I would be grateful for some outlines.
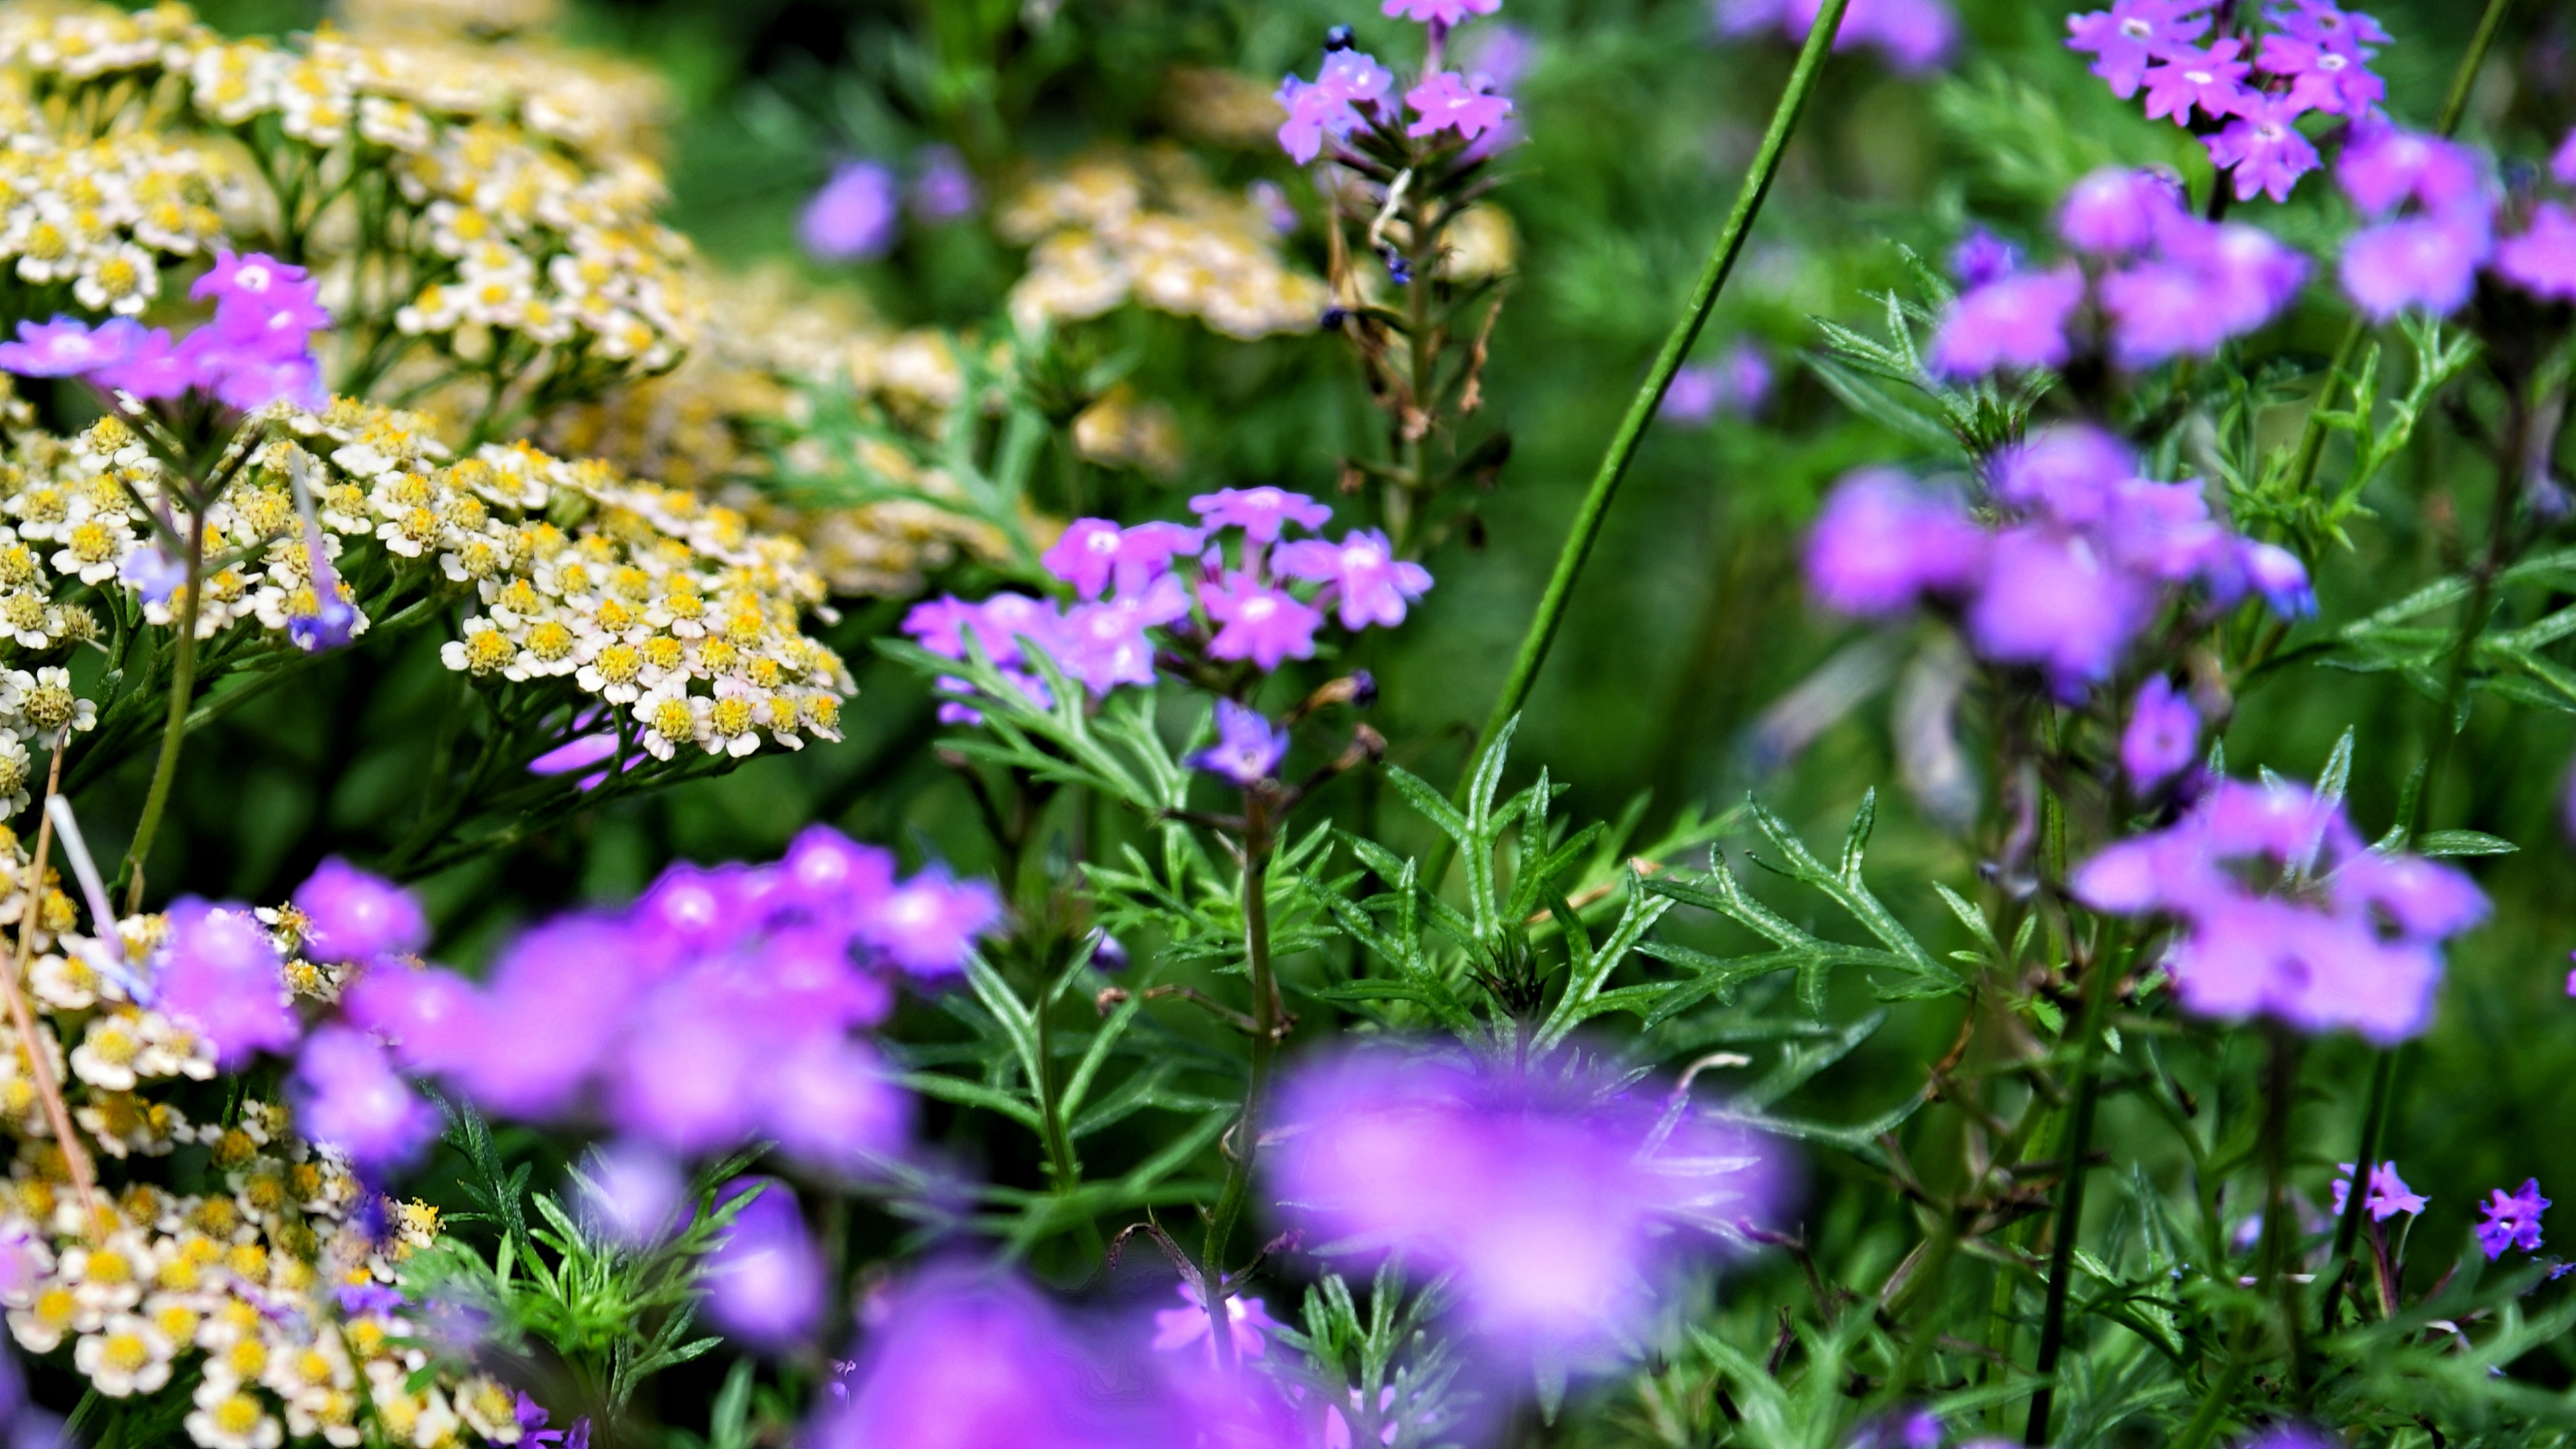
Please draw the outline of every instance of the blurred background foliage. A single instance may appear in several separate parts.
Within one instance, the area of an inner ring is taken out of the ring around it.
[[[1882,311],[1869,293],[1911,286],[1901,248],[1939,259],[1973,216],[2017,240],[2042,235],[2053,197],[2102,162],[2167,163],[2205,180],[2197,146],[2111,97],[2059,43],[2066,4],[1962,0],[1965,44],[1949,70],[1906,78],[1858,52],[1835,59],[1699,357],[1748,340],[1772,360],[1781,384],[1760,418],[1657,428],[1611,518],[1515,744],[1515,781],[1545,763],[1584,820],[1645,800],[1649,830],[1691,802],[1716,810],[1755,790],[1813,840],[1835,839],[1865,790],[1898,777],[1890,694],[1904,657],[1808,607],[1797,575],[1799,529],[1827,482],[1859,462],[1920,459],[1914,444],[1846,409],[1801,362],[1822,316],[1869,328]],[[1212,127],[1191,86],[1211,68],[1253,78],[1257,97],[1339,21],[1388,46],[1406,29],[1361,0],[579,0],[568,35],[656,69],[670,85],[672,219],[721,265],[789,264],[815,289],[855,293],[887,324],[990,328],[1024,259],[979,220],[914,226],[882,261],[825,268],[797,256],[795,215],[837,160],[956,147],[992,198],[1035,167],[1107,142],[1185,145],[1222,187],[1277,181],[1311,218],[1289,247],[1306,270],[1322,270],[1312,191],[1258,129]],[[1502,16],[1537,44],[1517,97],[1529,140],[1506,163],[1518,256],[1487,382],[1487,416],[1510,430],[1514,449],[1475,517],[1428,558],[1439,587],[1373,658],[1393,757],[1438,782],[1453,779],[1554,558],[1566,519],[1715,231],[1790,62],[1785,45],[1717,45],[1703,0],[1508,0]],[[2471,717],[2429,823],[2492,832],[2524,847],[2481,868],[2497,920],[2455,951],[2438,1027],[2405,1055],[2394,1155],[2435,1202],[2417,1232],[2455,1242],[2472,1214],[2467,1184],[2576,1178],[2576,1141],[2546,1128],[2576,1114],[2576,1038],[2564,984],[2576,908],[2557,804],[2576,730],[2565,717],[2486,700]],[[993,863],[967,795],[928,749],[930,702],[868,645],[900,616],[891,601],[855,604],[830,637],[860,674],[847,743],[754,760],[732,776],[578,818],[428,884],[449,954],[469,961],[515,921],[575,898],[630,894],[669,858],[765,858],[813,818],[976,870]],[[188,889],[274,900],[325,852],[379,853],[418,801],[424,718],[455,683],[424,655],[356,649],[221,726],[170,830]],[[1181,469],[1168,479],[1121,473],[1115,499],[1128,516],[1175,513],[1191,491],[1264,481],[1329,494],[1345,454],[1368,456],[1380,428],[1339,339],[1309,334],[1238,343],[1183,319],[1127,307],[1081,329],[1098,353],[1133,357],[1128,384],[1178,419]],[[2244,698],[2225,742],[2231,766],[2311,777],[2347,726],[2363,740],[2351,793],[2366,834],[2385,828],[2434,708],[2396,676],[2295,668]],[[2371,514],[2319,578],[2325,628],[2453,558],[2490,485],[2428,430],[2366,498]],[[2576,122],[2576,9],[2540,0],[2518,7],[2473,95],[2465,136],[2527,159]],[[1969,880],[1976,864],[1896,790],[1885,788],[1871,875],[1928,942],[1963,945],[1927,882]],[[2421,124],[2434,114],[2478,8],[2429,0],[2381,0],[2390,111]],[[1920,1007],[1795,1106],[1846,1121],[1882,1109],[1947,1039],[1949,1008]],[[2321,1048],[2310,1142],[2350,1142],[2366,1065],[2349,1039]],[[206,18],[236,33],[306,29],[324,16],[292,0],[212,0]],[[2259,217],[2290,240],[2317,246],[2339,222],[2319,183]],[[1848,1194],[1808,1231],[1825,1261],[1871,1231],[1878,1194]],[[2319,359],[2333,348],[2342,313],[2322,301],[2285,325]]]

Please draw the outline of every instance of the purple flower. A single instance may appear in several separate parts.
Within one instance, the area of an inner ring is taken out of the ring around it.
[[[617,754],[618,738],[614,732],[599,732],[579,736],[534,758],[527,767],[529,773],[543,777],[589,771],[577,784],[577,788],[587,791],[604,782],[610,773],[604,769],[593,769],[612,759]]]
[[[1392,545],[1382,531],[1352,531],[1337,545],[1318,540],[1297,541],[1280,547],[1274,559],[1279,572],[1288,577],[1327,584],[1326,592],[1316,600],[1319,607],[1337,599],[1339,620],[1344,628],[1356,632],[1374,625],[1392,627],[1404,622],[1409,601],[1420,598],[1431,587],[1431,577],[1421,565],[1393,558]]]
[[[2340,187],[2365,214],[2377,219],[2410,200],[2429,211],[2446,213],[2458,209],[2481,212],[2486,208],[2475,158],[2465,148],[2441,138],[2385,126],[2364,129],[2339,155],[2335,176]]]
[[[489,1112],[527,1120],[549,1120],[570,1109],[625,1025],[642,984],[643,944],[632,930],[605,916],[580,912],[560,917],[525,932],[503,949],[468,1018],[475,1028],[442,1066],[442,1074]],[[406,1052],[413,1049],[408,1035],[401,1044]]]
[[[2553,156],[2549,165],[2551,175],[2562,185],[2576,187],[2576,128],[2571,128],[2569,133]]]
[[[137,548],[128,554],[120,566],[118,577],[148,603],[167,604],[187,582],[187,567],[184,560],[173,556],[158,542]]]
[[[2137,578],[2113,565],[2084,540],[2044,528],[2025,526],[2005,530],[1994,539],[1984,582],[1965,619],[1969,638],[1980,656],[2000,662],[2032,665],[2045,671],[2062,694],[2108,678],[2125,647],[2147,623],[2155,602],[2152,591]]]
[[[2228,335],[2210,301],[2204,276],[2194,268],[2152,261],[2104,276],[2100,288],[2102,307],[2111,322],[2112,357],[2123,369],[2140,370],[2181,355],[2209,355]]]
[[[1154,680],[1154,645],[1144,631],[1186,617],[1190,608],[1187,594],[1177,579],[1165,574],[1142,592],[1125,592],[1117,599],[1080,605],[1066,616],[1058,638],[1058,662],[1064,671],[1085,685],[1094,695],[1105,695],[1119,684],[1150,685]]]
[[[830,923],[852,920],[894,888],[895,857],[882,847],[859,843],[826,824],[807,825],[793,840],[780,864],[782,905],[801,912],[808,919]]]
[[[2365,313],[2382,323],[2411,307],[2444,316],[2466,304],[2474,290],[2476,269],[2490,251],[2491,239],[2481,218],[2472,223],[2453,216],[2431,215],[2401,218],[2364,229],[2348,240],[2338,272],[2345,291]]]
[[[2229,125],[2219,134],[2204,138],[2204,144],[2215,166],[2234,170],[2236,199],[2246,202],[2258,194],[2269,194],[2275,202],[2285,202],[2298,177],[2320,165],[2314,146],[2292,124],[2303,109],[2284,96],[2249,93]]]
[[[2239,539],[2239,561],[2249,583],[2283,619],[2303,617],[2316,613],[2316,598],[2305,566],[2294,554],[2276,545]]]
[[[2017,508],[2042,512],[2063,526],[2082,527],[2098,523],[2107,515],[2112,491],[2122,482],[2137,476],[2138,461],[2132,449],[2103,429],[2085,424],[2066,424],[2043,428],[2025,441],[1998,452],[1992,466],[1992,489],[1997,498]]]
[[[209,391],[226,406],[248,413],[281,401],[309,411],[323,407],[328,399],[320,384],[318,365],[309,356],[280,354],[227,336],[217,328],[207,327],[192,333],[178,345],[181,359],[198,380],[196,386]]]
[[[2536,204],[2528,230],[2506,239],[2495,248],[2494,271],[2537,298],[2576,302],[2576,211],[2554,202]]]
[[[441,1117],[395,1069],[385,1047],[365,1033],[333,1024],[317,1028],[303,1045],[289,1090],[300,1132],[313,1141],[339,1149],[372,1181],[411,1165],[441,1132]]]
[[[2368,115],[2385,95],[2385,84],[2364,65],[2372,52],[2347,44],[2314,41],[2276,32],[2265,37],[2258,61],[2264,72],[2293,80],[2288,99],[2294,107],[2356,117]]]
[[[1773,370],[1757,347],[1738,340],[1715,363],[1686,365],[1677,370],[1657,413],[1659,420],[1683,426],[1703,426],[1719,413],[1748,417],[1757,414],[1767,401],[1773,384]]]
[[[1457,72],[1443,71],[1433,75],[1404,95],[1405,102],[1419,117],[1407,129],[1407,135],[1418,138],[1453,129],[1465,140],[1474,140],[1486,132],[1503,126],[1515,107],[1508,98],[1474,91]]]
[[[327,858],[293,893],[292,902],[310,921],[303,950],[315,960],[350,964],[383,955],[416,953],[429,943],[429,925],[416,896],[393,882],[352,867],[338,857]]]
[[[923,148],[916,156],[916,172],[909,199],[913,213],[934,224],[957,221],[974,213],[980,201],[976,180],[953,147],[931,146]]]
[[[802,1343],[820,1325],[825,1307],[826,1269],[820,1252],[806,1230],[792,1190],[775,1178],[737,1178],[718,1194],[718,1204],[731,1203],[746,1193],[757,1193],[734,1217],[718,1247],[707,1257],[702,1275],[708,1320],[719,1330],[766,1352],[784,1352]]]
[[[483,999],[474,985],[451,971],[378,961],[344,989],[343,1006],[349,1020],[391,1043],[398,1059],[407,1068],[422,1073],[445,1073],[470,1060],[483,1034]]]
[[[1539,44],[1527,29],[1510,23],[1479,29],[1461,57],[1470,73],[1470,80],[1478,89],[1507,94],[1529,70],[1537,58]]]
[[[677,1163],[657,1148],[622,1139],[594,1149],[581,1165],[579,1199],[585,1219],[599,1227],[614,1241],[631,1248],[644,1248],[660,1242],[677,1223],[687,1196],[687,1179]]]
[[[1186,757],[1184,764],[1211,773],[1248,788],[1272,777],[1286,754],[1290,736],[1286,729],[1273,726],[1263,715],[1228,698],[1216,700],[1215,714],[1219,735],[1215,743]]]
[[[1139,591],[1166,572],[1173,555],[1196,552],[1204,543],[1204,531],[1166,522],[1151,522],[1124,529],[1111,519],[1087,518],[1075,520],[1041,558],[1042,565],[1054,576],[1072,585],[1083,598],[1096,599],[1109,589],[1113,580],[1120,593]]]
[[[1190,507],[1210,528],[1239,527],[1251,542],[1264,545],[1277,541],[1285,524],[1294,523],[1310,531],[1321,529],[1330,518],[1331,508],[1307,496],[1266,485],[1247,489],[1230,488],[1191,498]]]
[[[296,1043],[301,1029],[281,979],[282,961],[266,931],[248,909],[184,897],[168,908],[168,934],[157,952],[154,977],[163,1011],[191,1020],[215,1047],[219,1067],[236,1070],[263,1049],[282,1053]]]
[[[2359,12],[2346,12],[2328,0],[2291,0],[2292,9],[2285,11],[2275,10],[2266,12],[2270,20],[2289,34],[2312,42],[2352,46],[2389,43],[2392,37],[2371,15]]]
[[[1865,44],[1879,47],[1891,68],[1907,74],[1939,66],[1956,45],[1957,18],[1944,0],[1850,0],[1834,42],[1837,52]],[[1778,27],[1792,42],[1804,42],[1822,8],[1818,0],[1715,0],[1715,17],[1720,33],[1731,37]]]
[[[2108,82],[2114,94],[2126,100],[2137,92],[2151,63],[2168,58],[2208,29],[2210,0],[2116,0],[2110,10],[2068,16],[2069,49],[2095,55],[2092,72]]]
[[[2205,50],[2190,46],[2177,47],[2169,57],[2145,73],[2146,100],[2145,113],[2150,120],[2170,116],[2177,126],[2188,128],[2194,110],[2213,121],[2237,114],[2253,94],[2243,82],[2251,64],[2234,59],[2242,50],[2242,42],[2232,38],[2218,41]]]
[[[1211,1367],[1217,1360],[1211,1318],[1197,1284],[1184,1280],[1175,1286],[1186,1307],[1154,1311],[1155,1332],[1149,1347],[1158,1353],[1181,1349],[1204,1340]],[[1264,1300],[1237,1293],[1229,1295],[1225,1307],[1232,1349],[1237,1361],[1267,1356],[1267,1333],[1281,1326],[1269,1315]]]
[[[2233,222],[2215,225],[2190,217],[2178,217],[2161,241],[2165,256],[2195,268],[2208,292],[2202,304],[2225,335],[2236,335],[2256,330],[2288,306],[2308,277],[2309,259],[2256,226]]]
[[[897,180],[891,168],[871,159],[841,162],[803,210],[798,227],[800,241],[811,256],[826,262],[865,261],[881,256],[893,245],[899,224],[900,204]]]
[[[2142,251],[2155,242],[2172,221],[2183,215],[2181,198],[2173,182],[2149,171],[2105,167],[2087,175],[2070,190],[2059,211],[2057,224],[2060,237],[2076,249],[2107,258]]]
[[[928,979],[960,974],[976,939],[990,932],[1002,920],[1002,903],[992,886],[982,880],[954,881],[943,866],[932,865],[872,903],[858,918],[856,936],[910,974]]]
[[[2000,238],[1982,226],[1974,226],[1953,250],[1949,259],[1950,272],[1962,287],[1976,288],[2016,271],[2023,263],[2023,254],[2020,248]]]
[[[1382,14],[1389,17],[1399,17],[1430,25],[1454,28],[1472,15],[1491,15],[1499,9],[1501,0],[1383,0]]]
[[[1285,658],[1311,659],[1314,651],[1313,634],[1323,621],[1323,614],[1284,591],[1261,583],[1247,573],[1229,572],[1215,586],[1202,588],[1200,600],[1210,618],[1222,626],[1208,645],[1208,654],[1216,659],[1250,660],[1265,672],[1274,671]]]
[[[1328,54],[1312,84],[1292,74],[1284,78],[1275,98],[1289,116],[1276,133],[1283,148],[1300,166],[1312,162],[1320,152],[1325,137],[1343,138],[1362,123],[1359,105],[1373,106],[1392,89],[1393,74],[1364,52],[1347,49]]]
[[[2364,1205],[2374,1222],[2381,1222],[2400,1213],[2419,1216],[2427,1204],[2427,1198],[2411,1191],[2398,1174],[2393,1161],[2383,1161],[2371,1168],[2369,1189]],[[2354,1163],[2338,1163],[2338,1175],[2332,1186],[2333,1213],[2338,1216],[2345,1210],[2349,1196]]]
[[[2552,1203],[2540,1194],[2536,1178],[2527,1180],[2518,1193],[2508,1195],[2503,1189],[2492,1190],[2490,1200],[2480,1206],[2485,1219],[2474,1227],[2475,1235],[2490,1262],[2509,1248],[2535,1253],[2542,1245],[2540,1216]]]
[[[136,338],[132,350],[122,360],[94,371],[89,380],[101,387],[124,392],[144,401],[167,400],[203,385],[197,356],[180,350],[167,331],[153,327]]]
[[[2196,756],[2200,719],[2188,696],[2177,692],[2165,675],[2152,677],[2140,690],[2119,747],[2122,764],[2134,790],[2144,795],[2189,766]]]
[[[1644,1102],[1597,1093],[1587,1081],[1546,1082],[1389,1051],[1371,1051],[1311,1064],[1282,1087],[1278,1118],[1287,1130],[1266,1165],[1282,1211],[1326,1240],[1358,1240],[1375,1252],[1399,1251],[1424,1271],[1448,1271],[1474,1325],[1512,1346],[1583,1350],[1632,1325],[1651,1300],[1651,1281],[1661,1263],[1691,1246],[1670,1231],[1673,1222],[1731,1222],[1766,1210],[1773,1172],[1760,1151],[1744,1140],[1682,1132],[1659,1140],[1656,1110]]]
[[[1885,615],[1910,608],[1925,594],[1953,592],[1969,587],[1982,573],[1989,539],[1955,500],[1926,489],[1895,469],[1867,468],[1849,475],[1837,484],[1811,530],[1804,562],[1810,587],[1820,602],[1840,613],[1861,616]]]
[[[58,316],[48,323],[19,322],[17,342],[0,344],[0,370],[28,377],[76,377],[119,366],[135,354],[147,330],[130,318],[115,317],[95,328],[68,316]]]
[[[2070,264],[2044,272],[2012,274],[1966,292],[1951,304],[1930,347],[1931,370],[1953,378],[1980,375],[2004,368],[2034,369],[2062,365],[2069,355],[2066,324],[2085,296],[2083,272]]]
[[[912,1123],[911,1099],[886,1069],[876,1052],[858,1040],[804,1033],[784,1055],[769,1063],[763,1077],[761,1103],[765,1130],[789,1157],[816,1171],[848,1178],[868,1175],[880,1160],[900,1152]]]
[[[303,269],[260,253],[238,254],[218,249],[215,266],[192,285],[189,296],[198,300],[212,299],[216,305],[212,332],[225,343],[252,356],[280,363],[303,358],[311,332],[330,326],[332,316],[319,302],[319,288]]]

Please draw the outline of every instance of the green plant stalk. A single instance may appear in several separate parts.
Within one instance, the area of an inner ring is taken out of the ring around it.
[[[1230,1370],[1234,1362],[1228,1307],[1231,1291],[1226,1264],[1227,1245],[1248,1197],[1267,1083],[1279,1033],[1280,1004],[1272,968],[1266,889],[1270,849],[1268,825],[1259,802],[1247,798],[1247,830],[1242,888],[1242,903],[1254,1025],[1244,1106],[1231,1133],[1237,1139],[1217,1207],[1209,1217],[1201,1257],[1205,1276],[1201,1295],[1211,1322],[1213,1348],[1219,1363]]]
[[[2336,1265],[2323,1299],[2319,1326],[2321,1332],[2333,1332],[2341,1298],[2349,1281],[2367,1192],[2349,1192],[2344,1210],[2339,1216],[2330,1260]],[[2355,1180],[2366,1184],[2371,1165],[2376,1161],[2390,1099],[2396,1059],[2395,1050],[2382,1050],[2376,1057],[2367,1096],[2361,1135],[2355,1159]]]
[[[2321,415],[2331,406],[2333,390],[2352,362],[2370,328],[2367,318],[2354,316],[2330,361],[2323,390],[2304,424],[2293,468],[2293,493],[2305,493],[2311,487],[2322,458],[2328,429]],[[2463,119],[2476,78],[2514,0],[2489,0],[2469,47],[2455,71],[2437,121],[2436,133],[2447,138],[2454,133]],[[2356,399],[2356,407],[2370,407],[2370,399]]]
[[[2064,1142],[2065,1177],[2060,1192],[2035,1370],[2039,1383],[2033,1395],[2023,1441],[2027,1446],[2045,1446],[2053,1404],[2055,1375],[2063,1345],[2067,1302],[2071,1285],[2074,1251],[2081,1220],[2091,1139],[2099,1096],[2098,1057],[2102,1020],[2107,1008],[2111,980],[2121,971],[2126,952],[2112,952],[2097,959],[2089,973],[2081,1022],[2076,1089]]]
[[[1536,613],[1522,639],[1502,689],[1461,772],[1458,798],[1461,803],[1478,761],[1508,721],[1520,711],[1558,631],[1574,585],[1601,530],[1605,517],[1673,378],[1699,336],[1764,203],[1850,0],[1824,0],[1757,152],[1684,311],[1668,335],[1614,435],[1573,520]],[[1446,846],[1426,879],[1436,884],[1445,872],[1449,859]]]
[[[186,559],[185,590],[177,627],[173,669],[163,736],[147,796],[124,861],[126,884],[125,913],[138,912],[145,889],[144,866],[169,800],[185,735],[195,682],[197,638],[204,560],[204,513],[193,507],[188,512],[190,527]]]
[[[2296,1249],[2288,1180],[2291,1132],[2301,1045],[2288,1028],[2273,1028],[2261,1143],[2266,1181],[2262,1273],[2265,1286],[2278,1298],[2294,1403],[2303,1411],[2308,1397],[2303,1302],[2289,1272]],[[2368,1169],[2357,1168],[2352,1200],[2367,1197]]]
[[[2173,1440],[2168,1449],[2204,1449],[2224,1422],[2227,1406],[2246,1374],[2246,1361],[2241,1353],[2234,1355],[2212,1384],[2193,1417]]]

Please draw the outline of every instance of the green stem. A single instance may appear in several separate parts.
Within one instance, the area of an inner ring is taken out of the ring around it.
[[[2361,1135],[2355,1158],[2354,1179],[2364,1190],[2350,1192],[2338,1221],[2330,1259],[2336,1266],[2323,1301],[2319,1330],[2332,1333],[2343,1292],[2348,1284],[2353,1266],[2351,1255],[2356,1244],[2364,1212],[2368,1174],[2377,1159],[2394,1077],[2396,1050],[2386,1048],[2377,1055],[2368,1091]]]
[[[2215,1435],[2225,1420],[2228,1404],[2245,1376],[2245,1359],[2241,1354],[2232,1357],[2210,1388],[2193,1417],[2171,1443],[2168,1449],[2203,1449]]]
[[[186,732],[195,681],[198,621],[203,580],[205,523],[202,510],[189,510],[190,531],[187,545],[185,586],[177,628],[174,661],[163,736],[147,796],[125,859],[126,897],[124,908],[129,915],[139,911],[145,888],[145,863],[169,798]]]
[[[1242,902],[1254,1024],[1244,1107],[1231,1133],[1236,1141],[1217,1208],[1210,1216],[1201,1256],[1204,1269],[1203,1301],[1210,1318],[1215,1353],[1220,1364],[1230,1368],[1234,1360],[1228,1309],[1232,1288],[1226,1266],[1227,1245],[1248,1196],[1263,1105],[1281,1020],[1280,1002],[1272,969],[1266,886],[1270,842],[1261,804],[1247,796],[1247,818],[1251,823],[1245,842]]]
[[[2296,1250],[2296,1231],[2289,1200],[2289,1149],[2300,1055],[2298,1039],[2285,1028],[2273,1028],[2261,1145],[2266,1177],[2263,1250],[2263,1285],[2275,1295],[2280,1307],[2294,1401],[2304,1410],[2308,1392],[2305,1359],[2304,1315],[2298,1289],[2289,1276]],[[2368,1172],[2358,1169],[2352,1198],[2367,1196]]]
[[[2080,1028],[2076,1089],[2061,1159],[2065,1172],[2054,1230],[2038,1352],[2033,1368],[2039,1383],[2033,1395],[2023,1441],[2030,1446],[2045,1445],[2053,1405],[2054,1379],[2063,1345],[2067,1302],[2073,1274],[2073,1255],[2081,1223],[2090,1145],[2099,1094],[2098,1052],[2111,981],[2121,971],[2123,953],[2109,953],[2096,960],[2089,973]]]
[[[1524,703],[1560,625],[1574,585],[1601,530],[1606,515],[1673,378],[1699,336],[1766,199],[1792,135],[1850,0],[1824,0],[1748,173],[1683,312],[1668,335],[1614,435],[1575,516],[1537,610],[1521,642],[1502,689],[1460,776],[1460,800],[1473,776],[1473,766]],[[1427,878],[1436,884],[1446,867],[1446,855]]]

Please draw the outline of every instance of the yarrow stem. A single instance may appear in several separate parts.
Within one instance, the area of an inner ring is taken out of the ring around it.
[[[189,525],[183,591],[177,624],[174,662],[164,732],[146,800],[125,858],[126,898],[124,908],[129,915],[140,909],[145,887],[145,864],[173,785],[193,694],[197,649],[197,632],[205,559],[205,507],[192,502],[186,513]]]
[[[1752,163],[1684,311],[1669,334],[1615,433],[1573,520],[1536,613],[1524,635],[1500,693],[1460,774],[1456,800],[1463,805],[1475,765],[1524,703],[1560,625],[1572,591],[1618,489],[1677,372],[1699,336],[1762,207],[1850,0],[1824,0]],[[1436,886],[1450,862],[1445,842],[1427,879]]]
[[[59,792],[64,751],[64,732],[57,733],[50,753],[45,808],[41,813],[36,848],[30,859],[26,898],[20,917],[15,968],[5,976],[5,992],[13,1026],[29,1063],[31,1076],[81,1205],[85,1232],[97,1231],[102,1220],[96,1194],[95,1168],[72,1123],[64,1097],[47,1054],[38,1048],[34,1022],[23,987],[33,958],[33,938],[43,915],[45,873],[52,846],[53,820],[51,804]],[[95,923],[102,934],[117,930],[115,921]]]

